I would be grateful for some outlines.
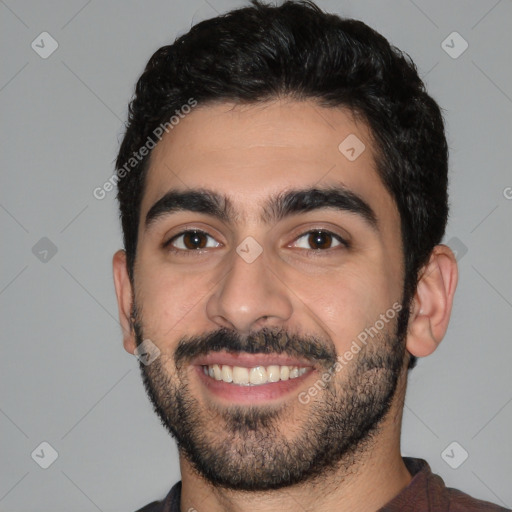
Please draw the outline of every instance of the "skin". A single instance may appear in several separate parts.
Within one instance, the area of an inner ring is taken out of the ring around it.
[[[194,108],[153,150],[142,203],[133,287],[128,277],[124,250],[114,254],[113,268],[125,349],[133,354],[137,344],[130,319],[134,294],[145,325],[144,335],[157,345],[164,359],[171,358],[180,338],[205,334],[224,327],[246,334],[266,327],[305,332],[330,340],[338,356],[347,352],[353,339],[402,297],[403,267],[399,213],[375,170],[373,143],[368,127],[343,110],[323,108],[311,101],[278,100],[261,105],[241,107],[226,103]],[[270,491],[247,493],[214,487],[197,472],[181,451],[180,464],[182,480],[182,510],[237,511],[297,510],[297,502],[306,510],[335,510],[374,511],[389,501],[411,481],[400,454],[400,433],[408,360],[406,355],[390,411],[384,418],[369,450],[362,448],[349,462],[319,481]],[[405,343],[407,353],[423,358],[434,351],[446,332],[457,282],[457,263],[448,246],[436,246],[420,278],[412,306]],[[262,206],[270,196],[297,187],[343,186],[366,200],[377,216],[377,229],[373,229],[358,215],[326,208],[292,216],[270,224],[261,219]],[[237,214],[236,222],[229,224],[204,214],[183,211],[162,217],[147,230],[143,222],[151,206],[170,190],[184,191],[197,188],[208,189],[228,196]],[[188,256],[162,249],[162,244],[185,227],[205,230],[220,244]],[[307,237],[298,238],[312,228],[329,230],[351,240],[351,247],[337,245],[319,254],[304,249]],[[293,425],[305,423],[311,406],[299,403],[294,392],[277,403],[290,409],[279,425],[293,440]],[[212,401],[217,409],[230,405],[210,394],[188,368],[190,392],[207,412]],[[262,246],[263,253],[250,265],[235,252],[236,247],[249,235]],[[352,163],[337,148],[349,134],[355,134],[367,149]],[[319,375],[307,379],[298,391],[307,390]],[[336,377],[341,383],[345,377],[342,371]],[[173,366],[165,367],[172,378]],[[224,434],[217,424],[218,437]]]

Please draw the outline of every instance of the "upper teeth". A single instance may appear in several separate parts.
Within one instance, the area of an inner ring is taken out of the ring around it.
[[[221,380],[227,383],[231,383],[248,386],[264,384],[268,382],[274,382],[296,378],[307,372],[309,368],[305,367],[272,365],[268,366],[257,366],[251,368],[236,366],[213,364],[214,365],[203,366],[204,373],[217,380]]]

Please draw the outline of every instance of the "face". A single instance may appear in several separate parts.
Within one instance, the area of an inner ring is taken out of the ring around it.
[[[366,126],[341,109],[325,109],[312,102],[276,101],[262,105],[242,107],[224,103],[196,108],[157,145],[152,154],[142,203],[134,278],[135,333],[138,344],[147,338],[160,349],[160,356],[148,366],[141,364],[145,387],[163,423],[176,438],[180,452],[200,474],[219,487],[252,490],[274,489],[312,479],[351,461],[368,446],[389,409],[404,360],[404,336],[397,329],[403,282],[403,265],[399,215],[393,201],[376,173],[372,139]],[[351,144],[338,146],[350,135]]]

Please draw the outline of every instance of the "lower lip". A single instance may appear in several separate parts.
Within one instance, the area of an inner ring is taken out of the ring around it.
[[[300,376],[289,380],[257,385],[240,385],[231,383],[227,383],[221,380],[217,380],[209,376],[205,375],[203,366],[196,366],[197,373],[200,380],[211,393],[218,397],[239,403],[249,403],[262,402],[279,399],[284,397],[302,385],[315,371],[312,369]]]

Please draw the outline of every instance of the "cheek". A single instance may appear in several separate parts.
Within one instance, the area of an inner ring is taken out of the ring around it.
[[[352,340],[366,328],[374,324],[381,314],[385,314],[400,297],[394,294],[395,287],[381,267],[376,266],[363,268],[354,266],[347,266],[339,271],[322,276],[316,276],[314,284],[308,279],[297,279],[294,288],[305,305],[305,313],[310,315],[319,328],[332,338],[339,351],[343,350],[351,344]],[[380,268],[380,272],[374,269]]]
[[[208,296],[208,291],[213,286],[210,276],[202,274],[189,274],[185,275],[154,265],[147,268],[139,274],[139,284],[137,288],[137,299],[142,305],[145,334],[149,337],[153,336],[158,340],[174,339],[185,334],[190,335],[190,330],[186,326],[197,326],[200,318],[204,317],[205,304]]]

